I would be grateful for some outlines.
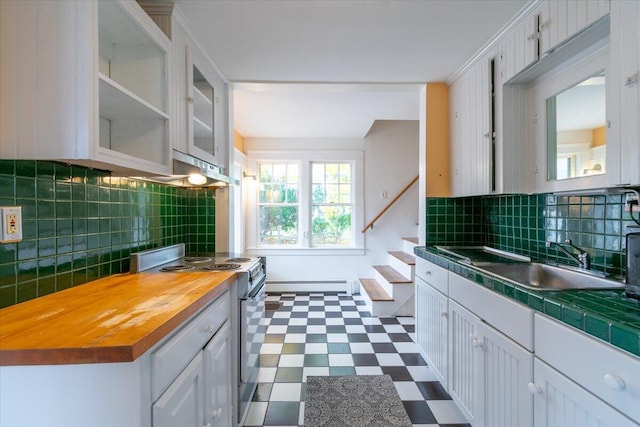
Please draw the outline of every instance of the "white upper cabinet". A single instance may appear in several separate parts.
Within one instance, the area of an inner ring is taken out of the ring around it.
[[[609,13],[610,4],[610,0],[544,0],[539,10],[540,50],[540,57],[551,53],[556,47],[569,39],[584,29],[588,26]]]
[[[175,118],[171,133],[171,144],[172,148],[218,166],[228,173],[229,117],[228,108],[229,102],[228,85],[210,57],[206,53],[193,34],[179,8],[146,1],[140,3],[154,20],[171,38],[171,60],[170,68],[172,73],[171,90],[172,98],[170,108],[171,116]]]
[[[226,163],[224,159],[226,151],[226,127],[225,123],[226,111],[226,86],[223,80],[219,77],[206,58],[196,47],[187,46],[186,61],[186,89],[187,95],[185,99],[187,114],[186,120],[187,124],[187,152],[197,157],[222,167],[226,169]]]
[[[492,192],[493,168],[493,162],[492,158],[494,135],[493,125],[492,70],[493,58],[488,56],[476,63],[457,79],[450,88],[451,147],[452,169],[451,173],[452,193],[454,197],[488,194]]]
[[[611,171],[613,175],[611,180],[613,185],[636,185],[640,184],[640,116],[640,2],[634,1],[614,1],[611,6],[611,53],[612,57],[611,66],[611,82],[614,101],[611,106],[619,120],[612,125],[611,133],[612,139],[621,141],[619,145],[615,147],[616,151],[612,153],[617,161],[614,165],[615,169]]]
[[[0,100],[0,156],[9,158],[62,160],[123,173],[138,172],[160,174],[170,173],[169,132],[169,59],[170,41],[134,1],[62,2],[32,2],[0,1],[1,54],[0,89],[3,95]]]
[[[539,12],[539,8],[529,14],[510,32],[501,41],[499,45],[499,52],[501,79],[502,82],[506,82],[527,67],[539,59],[539,47],[538,43],[539,35],[538,30]]]

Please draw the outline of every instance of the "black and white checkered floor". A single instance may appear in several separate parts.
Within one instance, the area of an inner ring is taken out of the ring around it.
[[[414,334],[414,319],[409,317],[387,318],[372,317],[359,297],[335,293],[275,294],[267,296],[267,305],[280,302],[280,308],[266,313],[267,335],[261,351],[261,367],[258,387],[244,424],[248,426],[303,426],[306,376],[347,375],[369,375],[390,374],[413,425],[427,427],[457,427],[468,426],[465,419],[424,361],[412,339]]]

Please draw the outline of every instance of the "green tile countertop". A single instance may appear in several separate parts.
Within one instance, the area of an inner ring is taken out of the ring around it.
[[[582,331],[592,336],[605,341],[636,356],[640,356],[640,301],[626,297],[623,290],[583,290],[539,291],[529,290],[480,271],[472,266],[459,263],[454,257],[450,257],[432,247],[416,247],[413,252],[418,256],[510,298]]]

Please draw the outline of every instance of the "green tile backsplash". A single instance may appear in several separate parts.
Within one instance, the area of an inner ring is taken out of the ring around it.
[[[0,308],[58,291],[102,277],[129,270],[129,254],[140,250],[184,242],[188,253],[215,252],[215,189],[187,189],[133,179],[111,177],[108,172],[53,162],[0,160],[0,206],[22,206],[23,239],[20,243],[0,244]]]
[[[427,244],[485,245],[528,256],[537,260],[557,262],[572,265],[576,263],[555,248],[546,248],[545,241],[561,242],[568,238],[576,245],[588,251],[591,257],[591,269],[622,277],[625,270],[625,234],[635,224],[624,209],[624,195],[560,196],[549,194],[534,195],[511,195],[453,198],[427,198],[426,238]]]

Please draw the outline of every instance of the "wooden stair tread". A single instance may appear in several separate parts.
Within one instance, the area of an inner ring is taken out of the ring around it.
[[[415,257],[412,255],[402,251],[390,251],[387,253],[398,259],[404,263],[408,265],[415,265]]]
[[[402,240],[405,240],[415,244],[419,244],[419,239],[416,237],[403,237]]]
[[[394,301],[394,299],[388,295],[379,283],[374,279],[359,279],[363,287],[372,301]]]
[[[408,283],[406,284],[414,283],[409,279],[408,279],[401,274],[390,266],[386,265],[373,266],[373,268],[379,272],[390,284],[401,284]]]

